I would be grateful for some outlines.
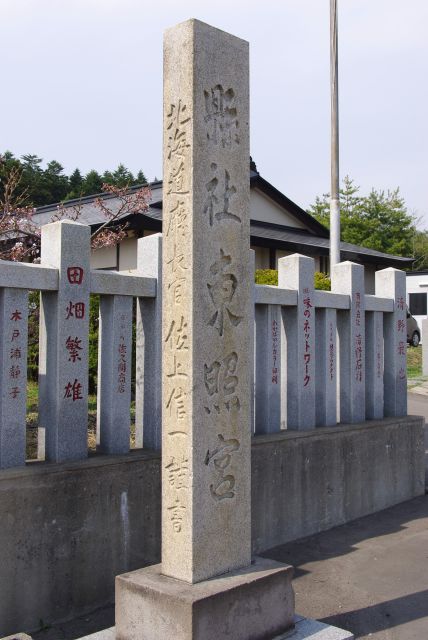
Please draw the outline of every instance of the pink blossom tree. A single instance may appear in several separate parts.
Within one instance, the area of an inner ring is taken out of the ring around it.
[[[40,246],[41,230],[36,220],[34,207],[28,203],[28,191],[21,188],[22,168],[18,166],[12,166],[2,175],[3,186],[0,198],[0,259],[6,260],[39,262],[40,256]],[[121,187],[103,183],[102,190],[110,198],[97,197],[93,204],[100,214],[101,223],[91,234],[91,244],[93,249],[115,245],[121,242],[127,235],[129,224],[127,219],[131,216],[146,212],[151,195],[150,187],[142,187],[131,192],[127,186]],[[83,203],[79,203],[69,206],[63,203],[57,206],[57,210],[51,217],[50,222],[68,219],[77,221],[81,218],[83,211]],[[0,155],[0,168],[4,162]]]

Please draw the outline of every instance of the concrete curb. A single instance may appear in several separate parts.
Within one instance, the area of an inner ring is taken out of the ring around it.
[[[272,639],[275,640],[354,640],[354,635],[347,631],[311,619],[296,615],[295,620],[295,628],[287,633]],[[81,638],[79,640],[115,640],[115,626],[110,628]]]
[[[408,388],[408,393],[421,395],[426,396],[428,396],[428,386],[422,385],[416,385],[416,386]]]
[[[296,625],[294,630],[287,635],[282,636],[275,640],[354,640],[354,635],[351,633],[342,629],[325,624],[315,620],[296,615]]]

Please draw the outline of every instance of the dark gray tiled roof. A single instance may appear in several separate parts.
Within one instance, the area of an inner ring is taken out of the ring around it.
[[[261,238],[283,244],[293,248],[297,245],[314,248],[319,253],[320,248],[325,255],[328,255],[329,247],[329,238],[320,237],[301,230],[293,229],[256,221],[251,221],[251,235],[255,238]],[[344,242],[340,243],[341,251],[350,259],[364,260],[364,258],[370,258],[372,262],[388,262],[389,264],[398,263],[402,266],[406,266],[412,262],[412,258],[400,257]]]
[[[250,169],[250,180],[251,186],[259,188],[272,198],[289,213],[309,226],[309,231],[258,221],[251,221],[251,236],[254,243],[258,242],[290,250],[328,255],[329,249],[329,231],[319,223],[315,219],[262,178],[258,172]],[[400,267],[410,266],[414,259],[399,256],[395,256],[352,244],[341,242],[342,258],[364,262],[384,264]],[[98,225],[106,220],[94,203],[97,197],[109,202],[109,208],[114,213],[120,205],[119,201],[113,196],[104,194],[98,194],[63,203],[65,207],[82,206],[82,212],[79,220],[90,225]],[[162,221],[162,180],[149,184],[152,194],[148,211],[141,215],[141,219],[152,220],[155,224]],[[38,208],[35,215],[34,220],[41,225],[50,222],[57,209],[57,204]],[[129,188],[129,194],[139,189],[142,185]]]
[[[79,220],[90,225],[95,225],[104,222],[105,219],[100,211],[95,205],[95,199],[100,198],[107,202],[110,210],[113,214],[118,210],[120,203],[118,199],[110,195],[102,194],[96,194],[91,196],[87,196],[80,199],[71,200],[64,203],[65,209],[70,208],[81,207],[82,211]],[[162,182],[159,181],[150,185],[152,195],[148,215],[155,218],[158,217],[159,209],[156,205],[162,202]],[[43,225],[49,223],[56,212],[58,208],[58,203],[37,208],[34,219],[37,224]],[[142,185],[129,189],[129,193],[140,189]]]

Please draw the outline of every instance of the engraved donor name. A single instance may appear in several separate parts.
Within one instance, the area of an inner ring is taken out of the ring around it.
[[[168,169],[167,182],[167,194],[185,195],[189,193],[189,189],[186,183],[186,153],[190,146],[188,139],[187,125],[190,120],[186,106],[179,99],[178,104],[171,104],[169,112],[167,114],[167,133],[168,137],[167,148]]]
[[[23,313],[20,309],[15,309],[10,316],[10,321],[14,323],[12,327],[10,343],[11,344],[9,361],[17,360],[18,361],[22,359],[21,345],[20,342],[21,332],[19,328],[24,321],[23,317]],[[22,365],[22,369],[19,362],[11,362],[9,369],[9,378],[11,381],[9,391],[9,395],[12,399],[16,399],[21,394],[22,388],[22,384],[25,384],[25,372],[24,365]]]
[[[166,231],[166,236],[173,238],[175,242],[179,242],[185,236],[188,231],[188,213],[185,202],[182,200],[178,200],[171,209],[170,212],[169,220]]]
[[[278,384],[278,369],[277,365],[278,345],[278,323],[276,319],[273,319],[271,324],[272,338],[272,375],[271,380],[272,384]]]
[[[186,351],[189,349],[188,342],[187,322],[185,321],[184,316],[181,315],[179,320],[172,319],[168,332],[164,342],[169,346],[170,350],[175,351]]]
[[[304,289],[303,292],[306,296],[303,300],[304,311],[303,312],[304,320],[303,329],[305,340],[305,346],[303,358],[304,360],[304,375],[303,386],[306,387],[311,379],[310,371],[311,353],[311,329],[310,319],[312,315],[312,309],[313,307],[310,296],[308,294],[308,289]]]
[[[183,421],[186,417],[187,413],[186,408],[186,392],[182,386],[175,386],[170,392],[167,398],[166,405],[166,409],[168,410],[168,414],[170,418],[174,418],[179,421]]]
[[[173,526],[173,530],[177,533],[181,532],[182,528],[182,523],[184,514],[182,513],[186,511],[185,505],[181,502],[179,497],[176,497],[172,505],[167,507],[169,514],[170,520]]]
[[[177,490],[189,488],[189,464],[188,460],[184,455],[180,458],[171,457],[169,464],[166,465],[168,476],[168,482],[170,486]]]

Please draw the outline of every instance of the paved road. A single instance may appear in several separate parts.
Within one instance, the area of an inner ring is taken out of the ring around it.
[[[326,622],[353,632],[356,638],[368,640],[428,640],[428,494],[389,509],[306,539],[279,547],[264,555],[294,565],[296,571],[294,585],[296,596],[296,611],[302,615]]]
[[[425,417],[425,460],[426,462],[425,466],[426,470],[425,481],[428,487],[428,395],[424,395],[410,392],[408,395],[408,413],[415,415],[420,415]],[[426,637],[428,639],[428,630]]]
[[[428,423],[428,395],[423,395],[418,393],[410,392],[408,394],[408,412],[409,414],[425,416],[426,423]]]

